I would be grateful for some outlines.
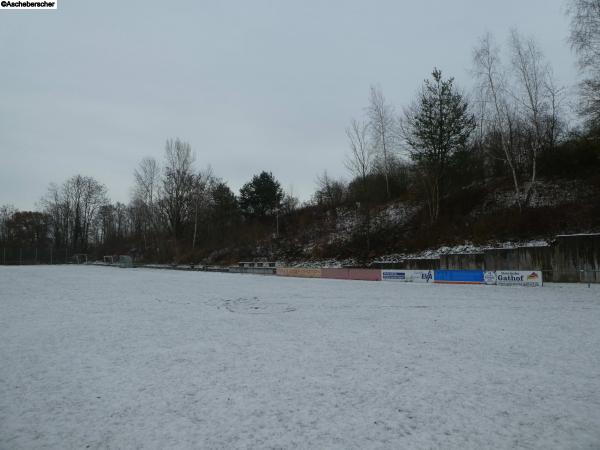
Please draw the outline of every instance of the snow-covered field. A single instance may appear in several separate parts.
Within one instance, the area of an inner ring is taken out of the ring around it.
[[[479,286],[452,286],[303,279],[103,267],[59,266],[51,267],[0,267],[0,449],[95,449],[280,448],[501,449],[508,448],[561,449],[600,449],[600,286],[550,285],[538,289]]]

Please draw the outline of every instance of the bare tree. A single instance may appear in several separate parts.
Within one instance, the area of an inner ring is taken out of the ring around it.
[[[506,77],[501,61],[498,47],[494,43],[492,37],[489,33],[482,37],[478,45],[473,52],[474,72],[478,81],[478,92],[480,104],[482,108],[481,114],[484,118],[482,125],[491,133],[498,136],[505,162],[509,169],[513,182],[515,202],[521,210],[521,188],[518,174],[516,141],[517,119],[516,109],[510,100]]]
[[[214,183],[214,178],[212,169],[209,165],[205,170],[195,174],[193,181],[192,194],[192,198],[194,213],[194,226],[192,244],[192,248],[196,248],[199,218],[201,210],[207,211],[210,201],[212,184]]]
[[[147,158],[142,159],[138,167],[134,172],[135,185],[134,188],[134,197],[138,198],[150,205],[154,204],[158,196],[160,185],[160,167],[154,158],[147,157]]]
[[[165,155],[164,177],[162,185],[163,189],[162,208],[168,221],[172,233],[176,240],[182,238],[185,224],[189,219],[192,213],[192,196],[194,188],[195,177],[193,170],[194,156],[193,156],[190,144],[177,139],[173,140],[169,139],[166,144]]]
[[[60,188],[56,183],[51,183],[46,194],[40,199],[40,206],[50,218],[50,230],[51,238],[54,243],[55,247],[68,246],[68,206],[62,197]]]
[[[145,248],[148,248],[148,236],[151,231],[155,241],[158,237],[159,231],[159,218],[158,201],[160,197],[160,167],[154,158],[144,158],[134,172],[134,178],[135,182],[133,190],[134,203],[138,209],[142,236]],[[156,248],[158,242],[153,242]]]
[[[82,228],[83,230],[82,249],[87,251],[89,238],[94,234],[93,226],[95,225],[95,219],[100,207],[108,202],[106,186],[100,183],[91,177],[83,177],[82,214]]]
[[[600,64],[600,0],[571,0],[568,12],[571,17],[571,27],[569,40],[573,48],[579,56],[579,63],[582,68],[597,68]]]
[[[524,39],[516,30],[512,30],[510,37],[510,50],[515,81],[513,89],[521,119],[526,128],[529,138],[527,139],[529,168],[530,172],[529,183],[523,204],[528,205],[535,190],[537,179],[537,161],[542,149],[554,146],[557,138],[559,119],[558,115],[562,98],[563,89],[557,87],[552,74],[552,70],[549,64],[545,59],[539,46],[533,38]]]
[[[0,206],[0,242],[8,241],[8,233],[7,224],[12,217],[18,210],[12,205],[7,204]]]
[[[61,244],[76,250],[86,251],[91,237],[96,235],[94,228],[98,223],[97,218],[100,208],[108,202],[106,194],[106,187],[93,178],[79,175],[75,175],[59,186],[54,184],[50,185],[48,193],[42,199],[41,203],[50,218],[50,229],[54,235],[55,245]]]
[[[560,117],[561,106],[563,99],[564,89],[557,87],[552,74],[552,70],[535,40],[531,38],[524,38],[514,29],[510,35],[508,48],[511,62],[504,66],[501,61],[499,48],[494,45],[492,37],[488,34],[483,37],[474,51],[474,71],[478,81],[478,93],[481,110],[481,123],[488,135],[496,137],[502,150],[503,160],[509,169],[513,182],[515,203],[520,209],[529,204],[536,187],[538,170],[537,163],[541,150],[555,147],[562,127]],[[521,181],[520,175],[529,172],[527,184]]]
[[[373,163],[373,150],[368,141],[369,124],[364,122],[359,122],[355,119],[352,119],[350,126],[346,129],[346,133],[350,149],[350,154],[346,157],[345,166],[354,177],[359,178],[364,189],[366,189],[367,176],[370,174]]]
[[[548,73],[548,66],[544,63],[542,53],[533,39],[523,39],[517,31],[513,29],[510,35],[510,48],[512,59],[512,65],[516,78],[516,99],[524,121],[530,129],[529,150],[531,169],[531,174],[524,202],[525,206],[529,203],[537,181],[537,162],[538,156],[544,144],[543,120],[547,105],[545,88],[547,84],[545,79]]]
[[[566,97],[566,88],[562,86],[557,86],[552,69],[549,65],[547,69],[548,72],[545,81],[545,88],[548,105],[546,115],[544,122],[545,128],[545,140],[549,149],[554,150],[561,136],[565,134],[566,130],[566,123],[562,120],[563,114],[563,107]]]
[[[334,211],[336,207],[343,203],[345,197],[346,189],[345,182],[331,178],[325,170],[322,175],[317,175],[316,180],[317,188],[315,194],[315,200],[317,204],[322,205]]]
[[[568,12],[571,18],[571,28],[569,40],[572,48],[578,56],[580,70],[586,77],[580,85],[583,102],[580,112],[587,120],[591,127],[600,127],[600,0],[571,0]]]
[[[368,192],[368,176],[371,172],[373,163],[373,152],[368,140],[369,124],[352,119],[350,126],[346,130],[350,149],[350,153],[346,160],[346,167],[354,177],[359,178],[362,194],[362,205],[359,204],[358,210],[361,211],[364,219],[364,230],[367,252],[370,252],[370,233],[371,223],[370,206]]]
[[[297,210],[300,204],[300,200],[294,194],[293,186],[292,188],[291,185],[287,192],[284,192],[283,198],[281,202],[280,210],[281,214],[288,215],[292,213]]]
[[[75,248],[85,251],[87,250],[90,236],[92,233],[92,227],[95,223],[95,219],[100,207],[108,202],[106,195],[106,187],[91,177],[86,177],[77,175],[67,180],[63,187],[63,191],[67,200],[70,204],[70,210],[72,214],[72,242]]]
[[[381,156],[382,160],[382,166],[386,187],[386,193],[389,200],[391,196],[389,179],[391,162],[395,148],[395,130],[396,122],[394,116],[394,108],[386,100],[380,87],[371,86],[369,104],[367,108],[367,114],[369,121],[369,128],[374,147]]]

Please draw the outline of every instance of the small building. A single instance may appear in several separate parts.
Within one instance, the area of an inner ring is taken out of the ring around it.
[[[266,262],[256,261],[252,261],[250,262],[240,262],[239,261],[238,266],[242,268],[275,268],[281,266],[281,263],[277,262]]]
[[[281,266],[281,263],[277,262],[253,261],[243,261],[239,262],[237,266],[233,266],[229,268],[229,272],[234,273],[247,273],[267,275],[274,275],[276,272],[276,268]]]

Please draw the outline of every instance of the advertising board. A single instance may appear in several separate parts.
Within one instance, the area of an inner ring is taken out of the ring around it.
[[[410,271],[412,275],[412,280],[413,282],[424,283],[434,282],[435,280],[435,271],[433,270],[412,270],[414,271]]]
[[[432,282],[434,278],[434,271],[430,270],[408,270],[396,269],[394,270],[388,269],[381,271],[381,279],[384,281],[411,282],[418,282],[423,283]]]
[[[496,283],[496,272],[492,271],[488,271],[484,272],[484,283],[487,285],[495,285]]]
[[[383,281],[390,281],[407,282],[412,281],[411,275],[405,270],[381,270],[381,277]]]
[[[480,270],[434,270],[434,283],[460,284],[484,284],[484,273]]]
[[[541,271],[496,271],[496,284],[503,286],[528,286],[535,287],[542,286],[543,280]]]

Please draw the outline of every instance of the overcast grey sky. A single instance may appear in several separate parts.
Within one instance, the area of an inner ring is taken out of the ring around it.
[[[50,182],[61,182],[75,173],[93,176],[107,185],[111,199],[128,202],[133,171],[142,157],[153,156],[161,161],[166,138],[178,137],[189,142],[197,155],[198,168],[209,165],[236,190],[256,172],[270,169],[285,187],[306,200],[314,190],[316,175],[326,169],[334,176],[345,175],[343,159],[347,146],[344,130],[352,116],[360,116],[368,98],[369,85],[378,83],[397,109],[410,102],[421,83],[436,65],[466,89],[470,87],[471,51],[479,36],[490,30],[502,44],[513,26],[524,34],[535,36],[552,64],[560,84],[571,85],[577,80],[573,57],[566,42],[568,27],[564,0],[510,0],[282,1],[187,1],[159,2],[60,0],[56,11],[0,11],[0,204],[11,203],[21,209],[33,209]]]

